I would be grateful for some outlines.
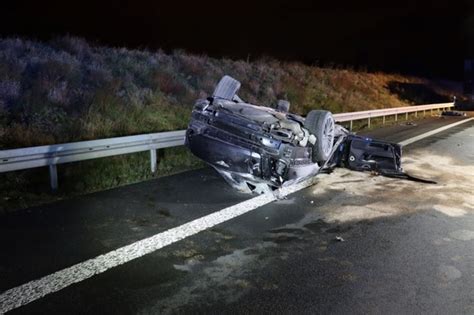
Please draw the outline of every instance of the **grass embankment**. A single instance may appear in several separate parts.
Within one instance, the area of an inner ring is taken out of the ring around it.
[[[192,55],[179,51],[169,54],[160,51],[154,52],[93,46],[78,38],[65,37],[46,43],[17,39],[0,39],[0,149],[59,143],[181,129],[186,127],[195,99],[206,97],[225,73],[242,81],[241,97],[251,103],[271,105],[279,98],[291,101],[291,111],[304,115],[311,109],[322,108],[336,113],[441,101],[448,100],[455,91],[449,85],[424,79],[393,74],[371,73],[342,69],[312,67],[298,63],[284,63],[268,59],[246,62]],[[144,153],[59,166],[60,195],[95,191],[196,167],[202,165],[182,147],[161,151],[157,175],[150,174],[148,154]],[[49,196],[47,169],[38,169],[0,175],[0,208],[7,209],[12,202],[29,194]]]

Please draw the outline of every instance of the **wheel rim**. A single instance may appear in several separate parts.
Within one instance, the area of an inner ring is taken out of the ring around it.
[[[327,157],[331,152],[334,138],[334,122],[333,120],[329,118],[330,119],[326,119],[324,126],[323,133],[322,146],[322,150]]]

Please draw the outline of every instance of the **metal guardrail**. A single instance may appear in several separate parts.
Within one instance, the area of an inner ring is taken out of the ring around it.
[[[105,157],[139,152],[150,151],[151,165],[152,172],[156,172],[157,153],[157,149],[184,145],[185,130],[147,134],[132,136],[119,137],[106,139],[59,144],[6,150],[0,151],[0,172],[6,172],[46,166],[49,166],[51,189],[56,190],[58,186],[57,173],[57,169],[56,165],[66,163]]]
[[[156,171],[157,157],[157,150],[159,149],[184,145],[185,130],[174,131],[112,138],[106,139],[59,144],[24,148],[5,150],[0,150],[0,173],[18,170],[47,166],[49,167],[51,188],[55,191],[58,187],[57,168],[58,164],[80,161],[104,157],[147,151],[150,151],[151,169],[152,173]],[[438,110],[443,110],[454,107],[454,103],[443,103],[441,104],[435,104],[394,108],[382,109],[348,113],[335,114],[334,117],[337,122],[350,122],[350,129],[352,129],[353,120],[368,119],[368,125],[370,128],[370,118],[383,117],[383,123],[385,123],[385,117],[395,115],[395,121],[398,115],[405,114],[408,119],[408,113],[414,113]]]
[[[397,121],[399,114],[405,114],[408,120],[408,113],[415,113],[416,117],[418,112],[423,112],[424,116],[428,110],[432,114],[434,110],[443,110],[454,107],[454,103],[441,103],[439,104],[432,104],[412,106],[393,108],[381,109],[364,111],[354,112],[335,114],[334,117],[337,122],[350,122],[350,130],[352,130],[352,122],[355,120],[368,119],[368,126],[370,129],[371,118],[382,117],[383,119],[383,125],[385,122],[385,116],[395,116],[395,121]]]

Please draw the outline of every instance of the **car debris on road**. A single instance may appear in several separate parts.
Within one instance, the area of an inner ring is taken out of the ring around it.
[[[455,111],[444,111],[440,114],[443,116],[459,116],[463,117],[467,115],[466,114],[465,112]]]
[[[381,175],[401,178],[414,179],[404,173],[401,166],[401,158],[402,150],[399,144],[358,136],[337,124],[329,111],[321,110],[311,110],[305,118],[289,112],[290,102],[280,99],[273,108],[245,103],[237,94],[242,83],[228,76],[224,76],[217,85],[211,97],[198,100],[195,104],[186,134],[186,144],[192,153],[209,164],[233,187],[242,192],[260,194],[299,182],[324,171],[328,172],[335,167],[343,167],[358,171],[371,171]]]

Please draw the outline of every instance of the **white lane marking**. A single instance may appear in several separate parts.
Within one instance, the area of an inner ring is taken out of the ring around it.
[[[278,199],[272,194],[264,194],[197,219],[166,231],[80,263],[56,272],[44,277],[5,291],[0,296],[0,313],[4,313],[32,302],[45,296],[63,289],[71,285],[82,281],[113,268],[148,254],[212,227],[254,210]],[[279,195],[283,197],[315,184],[316,176],[296,184],[282,188]],[[409,144],[473,119],[473,117],[426,133],[398,143],[404,145]]]
[[[462,120],[455,123],[444,126],[437,129],[433,130],[430,131],[417,136],[400,142],[399,144],[403,146],[410,144],[415,142],[433,135],[451,128],[467,122],[473,120],[474,118],[470,118],[468,119]]]
[[[264,194],[205,216],[145,239],[136,242],[118,249],[64,269],[39,279],[8,290],[4,292],[0,295],[0,314],[27,304],[71,285],[82,281],[113,268],[150,253],[219,224],[251,211],[276,200],[276,197],[272,194]],[[280,195],[285,196],[292,193],[314,184],[315,179],[311,178],[307,180],[291,186],[282,188]]]

